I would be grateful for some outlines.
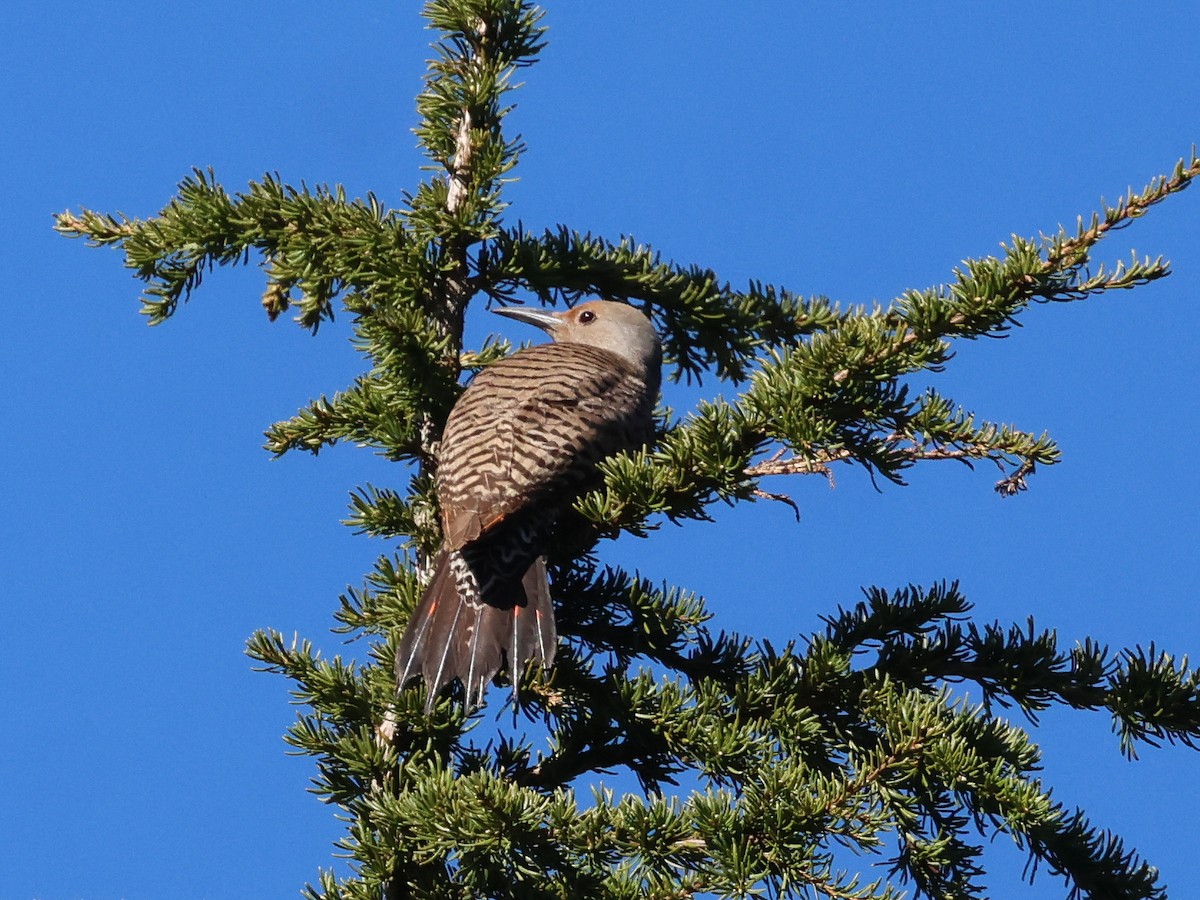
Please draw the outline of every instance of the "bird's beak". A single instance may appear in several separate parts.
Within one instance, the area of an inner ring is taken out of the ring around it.
[[[533,325],[551,334],[563,324],[559,314],[535,307],[523,306],[508,306],[491,309],[494,313]]]

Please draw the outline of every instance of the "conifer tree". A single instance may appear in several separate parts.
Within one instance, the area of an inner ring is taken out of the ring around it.
[[[865,599],[830,613],[823,630],[782,646],[726,632],[689,590],[603,564],[603,538],[709,517],[712,506],[769,497],[761,479],[778,474],[824,474],[846,461],[898,485],[917,463],[934,460],[992,461],[1005,471],[995,490],[1016,495],[1036,470],[1060,460],[1053,439],[979,419],[920,379],[947,364],[956,341],[1002,334],[1035,304],[1075,301],[1144,284],[1169,274],[1162,258],[1105,265],[1092,258],[1102,240],[1200,176],[1196,154],[1145,188],[1053,235],[1011,241],[999,256],[965,260],[946,286],[905,292],[883,309],[848,307],[760,282],[734,287],[703,266],[671,263],[646,246],[562,229],[532,234],[507,209],[502,195],[523,147],[503,129],[515,76],[544,49],[540,10],[524,0],[428,0],[424,14],[439,36],[418,105],[418,138],[434,170],[397,210],[329,187],[291,187],[273,174],[230,194],[209,171],[194,171],[159,215],[144,221],[86,210],[57,217],[60,232],[123,249],[127,265],[146,283],[142,309],[152,325],[172,317],[214,267],[259,262],[267,278],[261,304],[272,321],[290,310],[307,330],[345,310],[371,366],[351,386],[268,428],[267,447],[276,455],[353,440],[401,464],[388,487],[363,486],[353,493],[351,526],[395,541],[364,582],[339,598],[336,631],[369,637],[367,658],[320,657],[309,643],[264,630],[250,638],[248,652],[263,668],[287,675],[304,707],[286,739],[316,761],[318,793],[349,820],[340,848],[353,862],[349,877],[323,872],[306,895],[325,898],[781,896],[856,897],[983,897],[983,840],[1000,832],[1082,898],[1164,897],[1156,871],[1111,834],[1052,799],[1037,775],[1039,748],[994,708],[1108,710],[1126,753],[1163,740],[1195,747],[1200,734],[1200,675],[1154,648],[1112,651],[1089,640],[1071,647],[1031,624],[978,624],[956,583],[865,590]],[[515,701],[493,689],[485,719],[509,702],[513,713],[488,734],[452,695],[425,714],[423,689],[394,690],[394,644],[421,594],[422,565],[439,541],[431,475],[440,428],[468,375],[510,351],[504,341],[462,346],[467,305],[526,300],[559,305],[589,298],[623,299],[651,313],[664,338],[667,377],[716,380],[734,398],[660,416],[656,446],[604,463],[605,486],[578,500],[575,511],[591,524],[589,543],[550,561],[562,643],[552,672],[524,672]],[[634,773],[642,793],[588,792],[593,775],[618,768]],[[890,859],[889,876],[868,882],[856,870]]]

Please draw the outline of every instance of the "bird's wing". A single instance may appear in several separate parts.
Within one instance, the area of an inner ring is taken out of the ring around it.
[[[620,359],[598,348],[569,344],[549,344],[525,349],[481,372],[456,404],[447,423],[439,453],[438,486],[446,547],[459,550],[515,513],[536,510],[539,503],[558,511],[594,470],[595,462],[637,441],[642,430],[644,386]]]

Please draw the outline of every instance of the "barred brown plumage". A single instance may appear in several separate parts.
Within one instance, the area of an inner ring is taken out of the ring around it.
[[[396,661],[397,690],[420,673],[427,687],[426,709],[431,708],[442,688],[458,678],[463,685],[468,710],[480,705],[489,680],[505,669],[516,684],[523,666],[532,661],[550,667],[558,638],[543,556],[554,524],[577,496],[596,482],[598,462],[618,452],[643,446],[653,435],[653,413],[661,378],[661,344],[649,320],[635,308],[613,301],[590,301],[560,314],[519,306],[494,311],[545,329],[555,342],[523,349],[481,371],[458,400],[448,418],[438,453],[437,487],[444,541],[433,567],[433,575],[398,646]]]

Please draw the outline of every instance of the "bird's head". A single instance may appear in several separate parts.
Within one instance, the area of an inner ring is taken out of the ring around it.
[[[557,343],[577,343],[598,347],[620,356],[645,373],[647,380],[656,386],[660,377],[662,354],[661,341],[650,320],[640,311],[625,303],[613,301],[589,301],[564,311],[556,312],[533,307],[501,307],[492,311],[541,328]]]

